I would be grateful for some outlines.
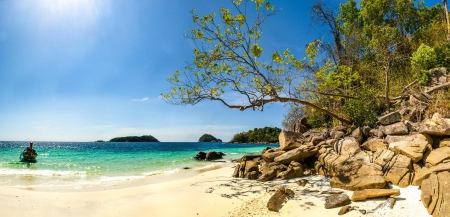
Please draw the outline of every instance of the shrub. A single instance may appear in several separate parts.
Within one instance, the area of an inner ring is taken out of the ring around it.
[[[412,54],[411,63],[412,69],[415,75],[415,77],[421,85],[426,85],[430,82],[431,74],[428,70],[436,66],[437,62],[437,57],[436,53],[434,49],[424,44],[421,44],[417,51]]]
[[[373,126],[376,124],[379,113],[382,111],[382,104],[377,100],[375,91],[371,89],[366,89],[368,90],[363,90],[357,93],[355,99],[351,99],[346,101],[343,107],[344,113],[353,120],[354,125],[359,126]]]

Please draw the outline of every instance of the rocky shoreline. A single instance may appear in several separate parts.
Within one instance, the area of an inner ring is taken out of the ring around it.
[[[345,203],[338,203],[337,207],[344,207],[340,214],[353,210],[348,202],[380,197],[391,197],[385,202],[393,205],[400,191],[391,189],[393,185],[403,188],[410,186],[419,186],[422,191],[421,200],[430,215],[437,216],[448,216],[450,209],[450,119],[443,118],[436,112],[432,118],[419,122],[403,121],[400,112],[394,111],[379,118],[380,126],[376,128],[360,127],[350,130],[342,126],[323,130],[312,129],[303,133],[297,132],[282,131],[279,136],[280,148],[265,148],[260,155],[248,155],[241,158],[235,168],[233,177],[238,178],[254,179],[260,182],[266,182],[278,178],[283,180],[315,174],[319,174],[328,177],[331,187],[354,191],[352,199],[345,196],[329,196],[330,203],[342,199]],[[289,189],[279,188],[268,203],[268,209],[276,211],[282,208],[280,206],[293,195]]]

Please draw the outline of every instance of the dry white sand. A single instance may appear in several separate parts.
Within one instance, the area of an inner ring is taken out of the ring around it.
[[[227,163],[226,166],[222,168],[197,174],[192,177],[171,180],[165,179],[161,183],[148,184],[148,180],[137,186],[84,192],[69,192],[65,191],[47,192],[36,190],[13,189],[0,187],[0,216],[41,216],[45,217],[78,216],[178,216],[298,216],[336,216],[341,208],[329,209],[324,208],[326,196],[320,191],[329,190],[337,191],[341,189],[331,189],[328,180],[320,176],[301,177],[309,180],[309,184],[303,187],[294,182],[300,178],[289,180],[279,180],[263,183],[254,180],[238,179],[230,178],[233,170]],[[416,187],[413,186],[401,189],[401,195],[396,197],[397,202],[392,210],[386,206],[370,214],[371,210],[384,202],[386,198],[369,200],[362,202],[353,202],[350,206],[358,206],[357,210],[354,210],[344,215],[349,217],[356,216],[429,216],[420,199],[420,190]],[[268,211],[266,207],[267,202],[276,189],[282,185],[291,189],[296,193],[294,199],[289,200],[279,212]],[[358,210],[365,210],[370,211],[365,215],[361,214]],[[344,191],[351,197],[352,191]]]

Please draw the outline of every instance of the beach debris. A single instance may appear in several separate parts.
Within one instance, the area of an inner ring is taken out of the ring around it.
[[[295,196],[295,194],[292,190],[282,187],[280,187],[272,196],[267,203],[267,206],[268,210],[272,211],[277,212],[282,208],[287,201]]]
[[[339,207],[347,205],[351,203],[351,201],[348,195],[344,193],[340,194],[334,194],[330,196],[328,196],[325,200],[325,208],[328,209]]]
[[[360,201],[372,198],[384,197],[388,196],[392,197],[393,196],[399,196],[400,194],[400,190],[398,189],[364,189],[366,190],[362,190],[354,191],[354,192],[351,199],[353,201]]]
[[[350,206],[343,206],[340,210],[338,214],[339,215],[343,215],[353,210],[355,210],[356,207]]]
[[[344,192],[342,191],[322,191],[321,194],[331,194],[329,195],[334,194],[340,194]]]
[[[297,184],[303,187],[309,182],[307,179],[303,179],[296,181]]]
[[[391,209],[393,209],[393,207],[396,201],[396,199],[391,197],[392,198],[389,198],[385,201],[381,203],[375,208],[371,211],[370,212],[372,213],[377,212],[375,211],[382,209],[380,210],[387,209],[389,207]]]

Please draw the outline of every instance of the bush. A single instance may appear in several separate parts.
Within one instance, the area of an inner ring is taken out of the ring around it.
[[[415,77],[421,85],[428,85],[431,77],[431,73],[428,70],[432,68],[437,66],[437,57],[436,53],[434,49],[424,44],[421,44],[417,51],[412,54],[411,63],[412,69],[415,75]]]
[[[449,90],[445,91],[442,90],[433,95],[433,98],[429,104],[427,109],[425,113],[425,117],[431,118],[434,113],[440,113],[442,117],[446,118],[450,118],[450,94]]]
[[[354,125],[359,126],[369,126],[373,127],[376,123],[378,119],[379,114],[382,110],[382,103],[379,102],[376,97],[376,92],[371,89],[363,90],[357,93],[356,98],[354,99],[347,100],[344,105],[343,108],[344,113],[353,120]]]

